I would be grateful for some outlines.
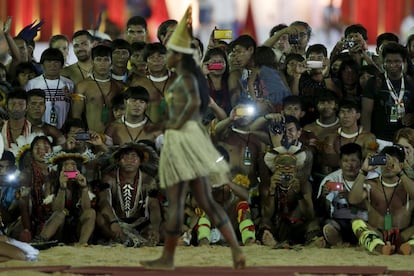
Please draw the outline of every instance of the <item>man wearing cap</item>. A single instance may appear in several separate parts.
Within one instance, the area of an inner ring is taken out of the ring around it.
[[[92,49],[92,53],[93,71],[92,76],[87,77],[85,80],[79,82],[76,87],[76,94],[73,95],[72,100],[72,118],[81,118],[86,117],[87,127],[90,130],[100,133],[104,133],[105,128],[114,120],[111,110],[112,106],[111,102],[112,98],[121,93],[123,88],[121,84],[112,78],[110,72],[111,62],[111,48],[103,45],[98,45]]]
[[[146,114],[147,106],[148,108],[149,95],[146,89],[140,86],[130,87],[126,90],[125,101],[126,106],[125,115],[121,117],[121,120],[111,123],[105,132],[107,144],[110,145],[122,145],[129,142],[136,142],[140,140],[147,140],[154,142],[161,134],[161,130],[154,130],[154,125],[149,119]]]
[[[133,246],[151,245],[155,246],[159,242],[160,236],[160,225],[162,220],[161,207],[158,197],[158,186],[153,176],[148,169],[152,170],[158,166],[158,156],[152,148],[142,143],[126,143],[116,149],[112,156],[113,161],[116,167],[102,176],[102,182],[107,187],[99,195],[98,205],[99,211],[97,217],[97,225],[105,237],[113,240],[117,240],[124,243],[128,240],[133,241]]]

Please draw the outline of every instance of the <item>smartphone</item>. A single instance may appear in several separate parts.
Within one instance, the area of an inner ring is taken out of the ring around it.
[[[86,132],[79,132],[81,133],[76,133],[75,135],[75,139],[78,140],[90,140],[90,133]]]
[[[329,181],[325,183],[326,187],[331,191],[343,191],[343,183],[339,182],[338,182]]]
[[[385,155],[373,155],[375,156],[371,156],[368,161],[368,164],[372,166],[385,165],[387,163],[387,159]]]
[[[239,116],[250,116],[254,114],[254,108],[252,107],[240,107],[236,109],[236,115]]]
[[[212,64],[208,64],[208,67],[207,65],[208,70],[222,70],[224,66],[223,65],[222,63],[210,63]]]
[[[216,29],[214,31],[213,37],[214,35],[214,39],[232,39],[232,30]]]
[[[321,61],[308,60],[307,62],[306,60],[306,65],[308,68],[315,69],[322,69],[323,67],[323,62]]]
[[[77,177],[78,173],[77,171],[64,171],[64,175],[69,179],[75,179]]]

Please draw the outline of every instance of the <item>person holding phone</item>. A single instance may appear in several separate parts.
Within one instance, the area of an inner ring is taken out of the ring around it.
[[[92,201],[96,196],[90,191],[86,177],[82,172],[82,165],[91,160],[94,156],[89,150],[84,153],[72,153],[61,151],[47,156],[48,164],[53,166],[57,165],[57,172],[58,180],[53,195],[50,199],[52,206],[53,213],[44,226],[39,236],[35,237],[35,240],[49,240],[54,237],[60,242],[68,244],[75,244],[83,246],[87,246],[95,227],[96,212],[92,207]]]
[[[405,153],[404,148],[398,145],[384,147],[380,154],[386,157],[386,165],[380,165],[381,172],[378,177],[371,179],[366,179],[367,174],[379,167],[368,160],[372,158],[369,156],[364,160],[360,170],[349,193],[348,198],[349,203],[355,205],[360,204],[364,204],[368,211],[368,222],[361,219],[355,219],[352,223],[352,229],[358,239],[360,245],[369,251],[385,255],[389,255],[396,253],[406,255],[410,255],[414,248],[414,228],[411,223],[411,219],[414,207],[411,199],[414,198],[414,181],[405,174],[404,170]]]
[[[348,195],[358,174],[362,164],[362,147],[355,143],[348,143],[340,147],[339,158],[340,169],[336,170],[325,177],[320,184],[317,197],[320,208],[320,215],[323,219],[323,235],[329,246],[335,246],[344,243],[349,243],[353,245],[357,245],[357,240],[352,230],[351,223],[352,219],[359,218],[365,221],[369,220],[366,208],[363,204],[355,205],[348,204]],[[366,179],[377,177],[377,173],[373,171]]]
[[[218,48],[210,48],[206,53],[204,57],[202,66],[203,70],[206,74],[207,79],[210,90],[210,96],[217,105],[224,110],[227,115],[229,114],[232,108],[229,90],[229,73],[228,62],[226,54],[222,49]],[[213,107],[211,111],[214,111]]]

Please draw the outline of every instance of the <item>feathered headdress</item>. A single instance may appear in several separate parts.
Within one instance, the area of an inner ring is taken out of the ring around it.
[[[76,160],[80,160],[84,164],[94,159],[96,157],[95,156],[90,149],[86,149],[83,153],[59,151],[50,153],[45,156],[46,163],[48,163],[50,168],[56,170],[58,163],[68,159]]]
[[[40,20],[36,25],[37,20],[36,18],[36,20],[32,22],[32,23],[26,26],[21,30],[17,36],[17,37],[22,39],[28,42],[33,41],[41,27],[44,23],[44,20]]]
[[[16,166],[19,167],[19,163],[26,153],[30,150],[31,146],[32,143],[35,138],[39,136],[44,136],[46,135],[42,132],[33,132],[26,136],[21,135],[16,139],[16,143],[11,143],[11,146],[9,150],[14,154],[16,161]],[[55,151],[61,150],[61,146],[57,146],[52,149]],[[52,143],[53,142],[53,138],[47,135],[47,139]]]

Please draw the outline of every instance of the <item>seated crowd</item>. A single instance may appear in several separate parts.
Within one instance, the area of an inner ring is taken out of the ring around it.
[[[400,45],[398,35],[384,32],[377,37],[376,53],[368,51],[366,29],[358,24],[346,27],[343,38],[329,54],[324,44],[308,45],[313,30],[306,22],[296,21],[288,25],[280,24],[273,28],[268,39],[260,47],[251,36],[243,34],[228,43],[214,38],[213,31],[206,52],[200,40],[194,38],[195,59],[204,73],[210,93],[209,108],[202,121],[216,148],[231,167],[230,181],[224,185],[214,185],[214,176],[210,177],[214,199],[225,209],[242,245],[260,244],[278,248],[289,248],[299,245],[323,247],[359,245],[371,252],[389,255],[395,253],[409,255],[414,248],[414,67],[414,36],[409,38],[406,46]],[[125,37],[101,41],[85,30],[74,32],[71,41],[78,61],[72,65],[66,64],[68,40],[64,35],[53,36],[38,63],[32,58],[33,37],[10,36],[10,24],[2,30],[11,50],[9,63],[0,63],[2,98],[1,104],[0,213],[0,250],[0,260],[29,258],[13,248],[11,241],[28,243],[40,249],[61,243],[78,245],[119,243],[131,247],[162,245],[165,233],[164,223],[168,214],[168,199],[159,187],[158,164],[163,145],[164,122],[168,113],[165,94],[177,76],[167,65],[167,42],[178,22],[169,19],[159,26],[157,35],[159,42],[149,42],[146,21],[135,15],[127,23]],[[185,202],[185,217],[179,244],[187,245],[227,244],[206,214],[197,204],[189,192]]]

